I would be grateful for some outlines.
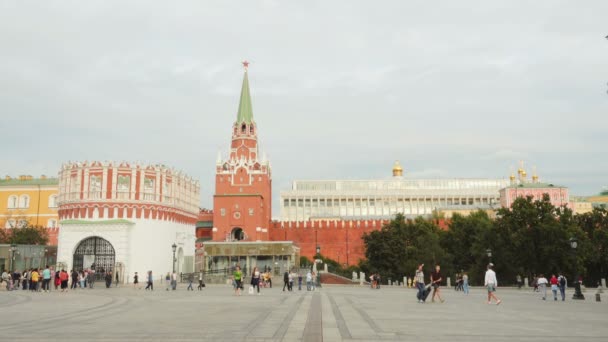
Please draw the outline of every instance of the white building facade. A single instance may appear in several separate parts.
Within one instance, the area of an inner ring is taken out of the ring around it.
[[[293,181],[291,190],[281,192],[280,204],[281,208],[281,220],[286,221],[305,221],[319,219],[367,219],[371,218],[384,219],[393,217],[396,213],[402,213],[407,217],[428,216],[439,210],[491,209],[500,206],[500,190],[510,184],[508,179],[410,179],[402,177],[402,170],[397,162],[393,169],[393,178],[382,180],[299,180]]]
[[[175,266],[177,273],[194,271],[195,225],[199,209],[200,187],[199,182],[184,174],[162,165],[147,165],[104,162],[63,164],[59,176],[59,229],[57,262],[67,270],[94,269],[99,276],[105,272],[113,272],[115,280],[118,272],[119,282],[132,282],[133,273],[137,271],[142,282],[145,278],[146,271],[152,271],[156,280],[173,269],[173,245],[175,245]]]

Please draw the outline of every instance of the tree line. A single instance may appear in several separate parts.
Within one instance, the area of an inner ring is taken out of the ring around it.
[[[576,270],[587,286],[595,286],[600,279],[607,277],[608,265],[608,211],[604,208],[594,208],[592,212],[574,215],[571,209],[564,207],[554,207],[547,194],[542,200],[534,200],[530,197],[516,199],[511,207],[497,210],[495,219],[481,210],[466,216],[455,214],[450,221],[447,230],[440,229],[436,220],[419,218],[410,221],[400,213],[380,230],[363,235],[367,260],[361,261],[358,268],[367,273],[378,272],[386,279],[402,280],[404,276],[412,277],[418,264],[425,263],[425,273],[431,272],[435,264],[440,264],[445,275],[454,278],[456,273],[467,272],[471,284],[483,284],[485,269],[490,260],[488,253],[489,249],[500,283],[505,284],[515,284],[517,275],[530,278],[530,283],[534,275],[563,272],[569,279],[574,279]],[[575,238],[578,245],[576,251],[571,248],[570,238]]]

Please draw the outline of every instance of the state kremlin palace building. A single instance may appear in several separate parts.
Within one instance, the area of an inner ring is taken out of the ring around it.
[[[300,255],[312,259],[318,252],[344,265],[355,265],[365,256],[362,234],[379,229],[399,212],[408,217],[449,217],[454,213],[466,213],[481,209],[490,212],[520,196],[542,197],[543,193],[550,193],[553,204],[574,206],[565,187],[540,183],[535,173],[529,182],[522,167],[508,179],[405,179],[400,162],[394,162],[392,178],[379,180],[295,180],[290,190],[280,192],[280,220],[272,220],[272,172],[270,162],[260,155],[258,145],[259,130],[254,119],[248,79],[248,62],[243,62],[245,68],[237,116],[230,131],[231,139],[229,155],[218,157],[216,162],[215,187],[212,210],[200,209],[200,184],[188,175],[163,165],[142,165],[135,163],[86,162],[64,164],[55,183],[57,193],[45,193],[46,198],[52,198],[57,214],[46,221],[57,232],[57,266],[79,269],[94,268],[98,270],[118,272],[122,279],[135,272],[143,274],[151,269],[157,276],[172,269],[171,250],[173,246],[178,272],[186,273],[206,269],[224,269],[238,264],[247,269],[254,266],[272,269],[278,274],[289,268],[299,265]],[[25,194],[4,192],[8,207],[18,207]],[[9,229],[15,220],[11,217],[4,225]],[[440,226],[445,227],[445,222],[438,220]]]

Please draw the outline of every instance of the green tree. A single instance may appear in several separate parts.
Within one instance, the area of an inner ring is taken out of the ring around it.
[[[608,211],[604,208],[594,208],[592,212],[582,214],[575,216],[576,222],[584,234],[586,243],[582,247],[588,249],[583,249],[582,262],[587,272],[587,281],[589,285],[595,285],[601,278],[605,278],[608,271]]]
[[[10,243],[28,245],[46,245],[49,240],[48,232],[44,227],[28,225],[20,228],[14,228],[10,229],[10,236],[9,241]]]
[[[453,216],[449,224],[449,229],[441,234],[441,245],[444,249],[453,259],[453,267],[456,272],[464,271],[468,273],[470,284],[478,284],[483,281],[483,275],[488,261],[486,253],[487,248],[494,246],[496,239],[495,235],[494,222],[485,211],[480,210],[467,216],[456,214]]]
[[[436,262],[444,265],[444,271],[448,274],[452,269],[450,256],[441,248],[439,241],[440,237],[440,229],[431,221],[420,218],[413,221],[405,220],[403,214],[399,214],[380,230],[371,232],[363,236],[366,252],[367,263],[362,265],[368,272],[379,272],[384,279],[392,278],[394,280],[398,280],[405,276],[413,276],[418,263],[425,263],[427,269],[431,269]]]
[[[549,274],[563,271],[571,274],[575,261],[572,256],[569,243],[569,239],[574,236],[578,238],[582,247],[586,246],[585,236],[576,225],[571,210],[564,207],[556,207],[552,205],[549,196],[545,194],[541,200],[533,201],[532,197],[520,198],[516,199],[511,208],[502,208],[498,210],[495,223],[496,231],[493,243],[489,242],[492,248],[497,272],[511,282],[517,273],[531,277],[535,274]],[[585,253],[579,253],[579,259],[583,257]]]

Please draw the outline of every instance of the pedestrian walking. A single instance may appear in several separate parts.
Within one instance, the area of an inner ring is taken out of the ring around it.
[[[425,288],[424,275],[423,270],[424,264],[420,264],[417,269],[415,273],[415,278],[414,282],[417,289],[418,290],[417,297],[419,303],[424,303],[426,298],[425,298],[424,294]]]
[[[22,277],[22,290],[26,290],[29,289],[29,283],[31,275],[31,271],[26,269],[25,268]]]
[[[96,278],[96,273],[94,269],[90,269],[89,271],[88,278],[88,285],[90,289],[93,289],[94,287],[95,282]]]
[[[288,276],[289,283],[289,287],[288,289],[291,293],[293,290],[294,278],[295,276],[293,271],[291,271]]]
[[[565,290],[567,286],[567,280],[565,276],[560,272],[558,279],[559,288],[562,300],[563,301],[565,301]]]
[[[520,274],[517,274],[516,278],[517,286],[518,284],[518,289],[521,289],[523,285],[523,283],[522,278]]]
[[[115,277],[115,287],[117,287],[119,283],[119,274],[120,273],[116,272]]]
[[[51,280],[52,275],[51,270],[50,270],[48,265],[47,264],[45,268],[42,272],[42,282],[43,280],[42,288],[44,292],[48,292],[50,291],[50,287],[49,287]]]
[[[71,277],[72,281],[71,285],[71,289],[76,289],[78,285],[78,272],[75,270],[71,270]]]
[[[149,290],[153,291],[153,276],[152,271],[148,271],[147,276],[147,285],[145,289],[146,290],[151,289]]]
[[[105,276],[106,287],[108,290],[111,286],[113,277],[112,276],[112,272],[108,271]]]
[[[61,288],[61,292],[67,292],[68,288],[69,276],[65,269],[62,269],[62,271],[60,273]]]
[[[493,299],[496,301],[496,305],[500,305],[501,301],[495,294],[497,285],[498,285],[496,275],[494,271],[493,270],[494,265],[491,263],[489,263],[485,275],[484,285],[487,287],[488,295],[488,304],[491,304],[491,300]]]
[[[38,289],[38,284],[40,277],[40,275],[37,268],[32,271],[31,278],[30,291],[32,291],[36,292]]]
[[[462,276],[462,288],[465,295],[468,295],[469,293],[469,278],[467,273],[465,272]]]
[[[311,291],[312,287],[312,275],[310,270],[309,270],[306,275],[306,281],[307,291]]]
[[[139,289],[139,279],[138,272],[135,272],[134,274],[133,281],[134,289]]]
[[[558,280],[555,274],[552,274],[550,281],[552,293],[553,293],[554,301],[557,301],[558,285]]]
[[[284,282],[283,293],[285,290],[285,288],[287,288],[289,292],[289,272],[287,271],[285,271],[283,277]]]
[[[194,274],[192,273],[191,272],[188,276],[187,281],[188,279],[189,284],[187,288],[187,291],[191,291],[190,290],[194,291],[193,288]]]
[[[251,285],[253,286],[254,290],[255,290],[257,286],[257,294],[260,295],[260,288],[261,274],[257,267],[258,266],[254,267],[251,278]]]
[[[235,291],[235,295],[239,296],[241,295],[242,283],[242,272],[240,268],[241,267],[237,265],[234,272],[233,271],[233,276]]]
[[[302,289],[302,284],[303,278],[301,274],[302,273],[298,273],[298,290],[301,291]]]
[[[165,277],[166,287],[166,291],[169,291],[169,289],[171,285],[171,276],[170,272],[167,272],[166,276]]]
[[[80,271],[78,277],[79,284],[80,288],[84,289],[85,287],[85,279],[84,272],[82,271]]]
[[[171,278],[171,286],[173,291],[175,291],[177,287],[177,273],[175,272],[173,272]]]
[[[12,281],[11,277],[9,273],[7,270],[3,270],[2,275],[1,273],[0,284],[5,282],[6,286],[6,290],[9,291],[10,291],[10,284]]]
[[[202,291],[203,287],[205,287],[204,281],[203,278],[203,273],[202,269],[200,273],[199,271],[198,283],[199,282],[198,286],[198,290],[201,291]]]
[[[546,300],[546,296],[548,280],[545,278],[543,274],[541,274],[537,281],[537,284],[542,295],[542,300]]]
[[[61,285],[61,281],[60,277],[61,271],[57,270],[55,274],[54,284],[55,290],[59,290],[58,289]]]
[[[440,266],[438,263],[435,267],[435,271],[431,273],[431,283],[433,287],[432,303],[433,302],[434,302],[436,296],[440,301],[442,304],[445,300],[441,297],[440,287],[441,283],[443,280],[443,278],[440,271]]]

